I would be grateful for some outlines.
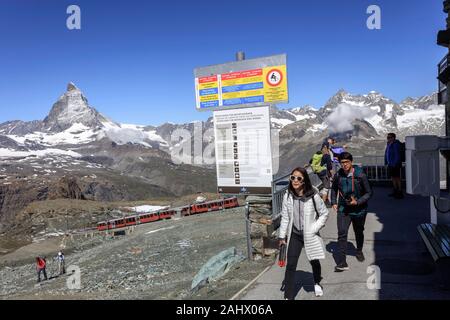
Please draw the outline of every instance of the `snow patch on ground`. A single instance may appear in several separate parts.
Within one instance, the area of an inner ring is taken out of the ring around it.
[[[168,146],[167,142],[163,138],[157,134],[155,130],[151,130],[145,131],[145,127],[140,125],[126,124],[122,124],[119,126],[109,123],[102,123],[105,127],[104,132],[105,135],[115,142],[119,144],[134,143],[143,145],[151,148],[150,142],[154,141],[160,143],[161,145]]]
[[[445,106],[441,105],[431,105],[427,110],[419,109],[409,110],[405,110],[404,115],[397,115],[397,124],[399,129],[403,128],[407,128],[412,126],[422,121],[428,121],[432,118],[439,120],[445,121]]]
[[[80,123],[75,123],[69,128],[64,131],[54,134],[42,132],[34,132],[23,136],[11,135],[6,136],[14,140],[20,144],[25,144],[26,140],[34,141],[47,146],[52,146],[64,144],[80,144],[87,143],[91,142],[95,140],[95,132],[84,125]]]
[[[6,148],[0,148],[0,157],[27,157],[31,156],[44,157],[50,155],[64,155],[74,157],[81,157],[81,154],[75,152],[70,150],[66,150],[51,148],[46,149],[42,150],[22,151],[17,151],[12,149]]]
[[[319,123],[321,124],[316,124],[312,125],[309,129],[308,127],[308,131],[315,133],[316,132],[322,131],[327,129],[327,125],[324,123]]]
[[[172,226],[170,227],[162,228],[150,231],[145,234],[150,234],[160,231],[172,229],[176,227],[177,226]]]
[[[271,118],[271,122],[276,124],[282,127],[286,126],[292,123],[294,123],[294,121],[287,119]]]
[[[169,208],[169,206],[162,206],[146,205],[142,205],[140,206],[130,207],[126,207],[127,210],[139,213],[147,213],[154,212],[160,210],[164,210]]]

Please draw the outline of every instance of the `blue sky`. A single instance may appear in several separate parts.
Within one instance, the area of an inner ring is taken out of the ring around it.
[[[397,101],[409,96],[426,95],[437,89],[436,66],[446,50],[436,45],[436,32],[445,27],[445,19],[441,0],[330,0],[314,1],[306,0],[284,1],[251,0],[203,1],[73,0],[1,0],[0,6],[0,122],[16,119],[25,120],[44,119],[52,105],[65,90],[67,82],[72,81],[84,92],[92,106],[117,122],[157,125],[167,121],[176,123],[207,119],[213,113],[195,111],[193,68],[233,61],[236,51],[243,50],[248,58],[284,53],[288,55],[288,78],[290,103],[279,107],[295,107],[310,104],[320,108],[340,87],[352,93],[365,93],[376,90]],[[66,25],[66,9],[72,3],[81,7],[81,30],[67,30]],[[377,4],[381,9],[382,30],[370,30],[366,28],[367,6]]]

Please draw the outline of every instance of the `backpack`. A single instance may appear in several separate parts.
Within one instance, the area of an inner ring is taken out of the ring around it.
[[[405,162],[406,160],[406,147],[405,142],[399,142],[400,146],[400,156],[401,162]]]
[[[46,262],[45,258],[39,258],[37,262],[38,267],[41,269],[45,268],[46,264]]]
[[[325,170],[326,170],[326,166],[322,165],[321,164],[322,159],[323,155],[321,152],[317,152],[313,157],[312,159],[311,166],[313,170],[313,172],[317,174]]]

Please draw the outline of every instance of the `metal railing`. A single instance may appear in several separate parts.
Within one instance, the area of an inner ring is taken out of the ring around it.
[[[389,182],[391,179],[389,175],[388,168],[384,163],[384,155],[365,155],[363,156],[353,156],[354,160],[353,163],[362,167],[370,182]],[[278,218],[281,212],[283,199],[283,196],[289,185],[289,179],[290,173],[273,179],[272,186],[272,221]],[[312,172],[311,168],[307,168],[312,185],[320,189],[322,186],[322,182],[317,175]],[[402,181],[405,181],[405,164],[402,165],[401,173]]]
[[[389,175],[388,168],[384,163],[384,156],[380,155],[366,155],[362,156],[353,156],[354,160],[353,163],[362,167],[368,178],[372,182],[387,182],[391,180]],[[403,162],[401,170],[401,177],[402,181],[405,181],[405,165]]]

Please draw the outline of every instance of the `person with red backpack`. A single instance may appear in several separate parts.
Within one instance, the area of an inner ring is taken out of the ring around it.
[[[47,280],[46,265],[46,259],[41,257],[36,257],[36,268],[38,276],[38,283],[41,282],[41,274],[42,272],[44,276],[44,280]]]
[[[359,262],[363,262],[365,258],[362,251],[364,242],[364,227],[367,213],[368,201],[372,195],[372,191],[367,177],[362,168],[353,164],[353,158],[351,154],[347,152],[343,152],[339,158],[341,167],[334,177],[331,192],[331,202],[334,209],[337,213],[338,243],[338,260],[335,269],[336,272],[344,271],[349,269],[346,261],[347,241],[348,231],[351,223],[353,228],[355,234],[357,246],[356,257]]]

